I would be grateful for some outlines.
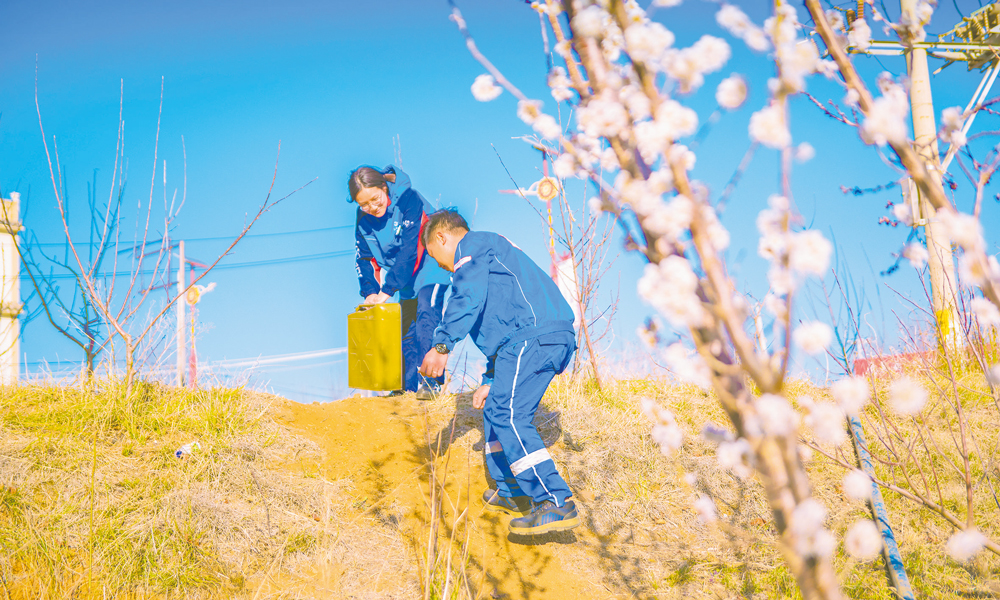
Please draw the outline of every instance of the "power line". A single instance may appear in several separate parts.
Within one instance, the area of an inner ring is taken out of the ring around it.
[[[355,225],[342,225],[315,229],[255,234],[248,234],[243,238],[261,238],[285,236],[309,234],[344,229],[353,229]],[[208,241],[230,241],[235,239],[236,235],[221,236],[190,238],[184,238],[185,243]],[[46,242],[32,245],[43,247],[62,247],[66,246],[66,242]],[[82,246],[92,245],[97,246],[101,242],[86,242],[75,245]],[[155,243],[159,243],[163,239],[147,242],[147,245]],[[119,247],[128,245],[119,243]]]
[[[348,250],[289,257],[218,265],[212,271],[268,266],[343,257],[356,255],[354,250]],[[100,273],[94,276],[102,279],[113,277],[134,275],[132,271],[118,271],[113,273]],[[73,273],[61,273],[41,277],[48,280],[69,279],[74,279],[78,276]],[[137,273],[138,276],[152,276],[156,274],[165,274],[167,269],[161,269],[157,271],[149,270]]]

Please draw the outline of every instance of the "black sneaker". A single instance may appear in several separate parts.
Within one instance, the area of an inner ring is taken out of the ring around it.
[[[501,497],[495,489],[486,489],[483,494],[483,500],[486,510],[494,512],[501,512],[509,515],[518,516],[528,515],[531,510],[531,499],[526,496],[519,496],[512,498]]]
[[[570,530],[580,525],[580,519],[574,502],[568,499],[562,507],[557,507],[550,499],[540,503],[534,503],[531,513],[526,516],[512,519],[509,524],[509,529],[511,533],[519,535],[537,535],[552,532]]]

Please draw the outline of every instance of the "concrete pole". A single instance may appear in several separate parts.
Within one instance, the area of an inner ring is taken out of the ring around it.
[[[186,281],[186,265],[184,245],[183,239],[179,244],[179,264],[177,278],[176,324],[177,348],[177,364],[176,385],[181,388],[184,384],[184,374],[186,366],[186,325],[185,314],[186,298],[185,291],[187,286]]]
[[[20,259],[16,247],[16,237],[21,229],[19,218],[19,193],[11,192],[9,200],[0,198],[0,261],[0,385],[14,385],[19,378],[20,352],[19,344],[20,326],[18,318],[22,307],[19,288]]]
[[[923,225],[927,241],[928,259],[934,316],[937,322],[939,344],[956,345],[959,319],[956,308],[955,269],[950,239],[943,225],[935,219],[935,210],[926,198],[920,194],[920,215],[914,215],[915,225]],[[907,53],[907,62],[910,85],[910,95],[915,151],[924,158],[935,185],[941,188],[942,180],[937,141],[937,135],[926,49],[914,48]],[[917,0],[901,0],[901,13],[915,15]]]

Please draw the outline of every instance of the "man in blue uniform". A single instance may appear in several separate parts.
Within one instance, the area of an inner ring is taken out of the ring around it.
[[[498,490],[486,490],[483,497],[487,509],[518,516],[509,523],[511,533],[528,535],[572,529],[581,523],[569,487],[559,473],[532,421],[542,397],[553,377],[564,370],[576,348],[572,310],[553,281],[530,258],[504,237],[491,232],[470,232],[464,219],[454,210],[442,210],[431,214],[421,235],[428,252],[444,270],[452,272],[452,294],[433,338],[435,346],[425,355],[420,371],[429,378],[443,375],[450,350],[468,334],[489,360],[481,385],[473,395],[473,406],[483,409],[487,466]]]

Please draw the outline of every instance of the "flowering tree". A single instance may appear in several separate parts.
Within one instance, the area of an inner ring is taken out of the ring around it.
[[[541,0],[531,3],[543,20],[543,33],[555,35],[555,52],[563,62],[550,71],[548,82],[554,100],[571,104],[575,121],[563,124],[542,110],[542,101],[527,97],[478,52],[457,7],[451,13],[472,52],[489,71],[473,83],[473,95],[484,102],[500,96],[503,87],[518,99],[517,115],[552,147],[558,177],[582,177],[597,189],[590,208],[637,221],[643,237],[637,248],[650,262],[638,284],[639,295],[685,335],[691,346],[676,343],[665,352],[670,370],[715,392],[735,431],[720,433],[717,456],[720,466],[746,475],[755,470],[770,506],[783,557],[805,598],[839,598],[840,594],[830,558],[838,542],[826,528],[826,508],[813,497],[799,442],[800,421],[811,427],[817,439],[844,442],[844,416],[859,413],[871,399],[871,389],[864,378],[846,378],[832,388],[836,403],[799,400],[800,411],[793,407],[786,384],[793,345],[810,354],[823,354],[833,338],[828,325],[816,321],[792,327],[794,293],[807,278],[826,274],[832,247],[820,232],[795,227],[790,178],[792,161],[810,159],[814,151],[808,143],[793,144],[788,97],[805,92],[808,78],[822,75],[843,85],[848,101],[863,115],[858,130],[865,143],[889,147],[936,211],[948,234],[964,250],[959,263],[966,280],[980,286],[984,298],[995,307],[1000,301],[1000,266],[987,253],[977,217],[956,212],[933,177],[936,162],[913,148],[907,137],[908,99],[903,85],[887,76],[879,79],[881,96],[874,99],[844,51],[849,42],[859,47],[870,43],[870,29],[861,19],[848,31],[837,13],[824,13],[817,0],[805,4],[831,59],[824,59],[793,5],[775,0],[772,16],[759,26],[734,5],[722,3],[715,17],[719,25],[754,51],[768,53],[775,63],[776,77],[768,82],[769,100],[749,119],[750,140],[780,153],[781,187],[758,216],[759,253],[770,262],[765,308],[776,317],[778,339],[769,353],[747,333],[750,307],[728,274],[723,254],[730,241],[708,187],[691,176],[696,154],[678,141],[697,131],[698,115],[682,101],[705,83],[705,75],[722,70],[731,55],[727,41],[706,34],[688,48],[674,48],[675,36],[632,0]],[[657,421],[652,434],[667,454],[681,445],[683,436],[670,412],[648,400],[642,408]],[[864,519],[849,529],[844,548],[859,558],[873,558],[882,546],[874,523]],[[922,0],[896,24],[875,13],[905,44],[921,39],[932,5]],[[747,82],[735,73],[721,81],[714,96],[722,109],[738,108],[747,98]],[[701,497],[694,506],[705,519],[715,518],[712,499]],[[870,482],[864,474],[851,474],[847,489],[855,491]],[[654,8],[674,6],[681,0],[653,0]],[[927,257],[911,246],[907,252],[917,262]],[[981,533],[962,534],[980,540]]]

